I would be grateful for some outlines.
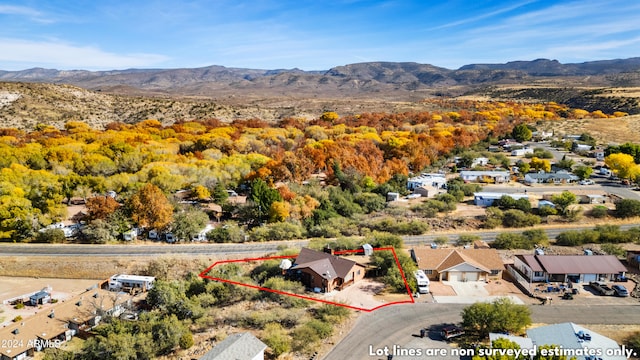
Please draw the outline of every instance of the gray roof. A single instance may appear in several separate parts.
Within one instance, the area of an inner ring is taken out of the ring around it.
[[[468,171],[460,171],[460,176],[464,177],[465,176],[473,176],[471,175],[480,176],[509,176],[509,171],[476,171],[470,170]]]
[[[564,172],[558,172],[556,173],[530,173],[526,175],[530,178],[540,180],[558,179],[571,180],[579,180],[579,177],[575,175]]]
[[[236,333],[229,336],[200,358],[200,360],[252,360],[259,354],[265,350],[267,346],[250,333]]]
[[[586,255],[534,255],[534,259],[538,262],[547,273],[552,274],[615,274],[627,271],[626,267],[618,260],[616,256],[610,255],[594,255],[590,256]]]
[[[533,344],[539,347],[543,345],[557,345],[564,349],[581,349],[585,348],[603,351],[607,349],[619,349],[619,345],[613,340],[581,326],[569,322],[539,327],[527,330],[527,335],[533,342]],[[591,335],[591,341],[580,340],[576,334],[581,331]],[[603,355],[601,357],[608,360],[622,360],[627,358],[623,356]],[[575,356],[579,360],[583,360],[586,356]]]

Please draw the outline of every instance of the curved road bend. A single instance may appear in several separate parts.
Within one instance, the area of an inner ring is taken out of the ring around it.
[[[192,243],[184,244],[165,244],[154,242],[143,245],[126,244],[112,245],[68,244],[24,244],[0,243],[0,256],[91,256],[112,257],[135,256],[184,255],[221,255],[244,254],[262,254],[278,251],[281,246],[300,248],[308,245],[308,240],[295,240],[291,241],[277,241],[257,243],[225,244],[196,244]],[[410,236],[403,236],[406,245],[413,245],[428,244],[434,241],[436,237],[447,236],[453,243],[460,234],[469,232],[459,233],[434,233],[426,235]],[[487,231],[472,231],[473,235],[479,235],[481,239],[487,242],[493,241],[497,235],[503,232],[522,232],[523,228],[515,230]],[[555,238],[562,231],[592,229],[594,226],[584,226],[582,227],[560,228],[550,228],[544,229],[550,239]],[[626,224],[619,227],[623,230],[633,227],[640,226],[640,224]]]
[[[370,347],[375,350],[398,345],[407,348],[448,348],[443,341],[417,337],[421,328],[427,328],[431,325],[447,323],[456,323],[461,321],[460,313],[467,304],[447,304],[417,303],[415,304],[403,304],[386,307],[361,315],[352,329],[322,360],[386,360],[386,356],[370,355]],[[567,306],[550,306],[530,305],[533,323],[551,323],[574,322],[580,324],[626,324],[635,325],[640,323],[640,305],[605,306],[601,305]],[[448,357],[423,356],[405,357],[398,356],[393,359],[443,359]]]

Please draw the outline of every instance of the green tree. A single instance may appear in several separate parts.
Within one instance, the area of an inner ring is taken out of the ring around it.
[[[481,240],[481,238],[479,235],[469,234],[460,234],[456,242],[456,246],[463,246],[472,244],[474,241]]]
[[[562,159],[556,163],[556,167],[566,170],[571,171],[571,170],[574,164],[575,166],[575,161],[566,157],[566,155],[564,155]]]
[[[501,332],[520,333],[531,324],[530,310],[527,306],[515,304],[508,298],[499,298],[491,303],[479,302],[464,308],[462,312],[462,325],[468,332],[477,334],[481,338],[486,338],[490,332]]]
[[[94,221],[85,227],[81,231],[82,236],[85,242],[96,244],[107,244],[105,243],[116,241],[116,234],[114,234],[112,227],[109,223],[103,220],[98,219]]]
[[[282,201],[282,198],[278,190],[270,187],[261,179],[255,179],[251,184],[250,199],[258,206],[258,210],[260,217],[261,221],[266,221],[271,207],[272,203],[278,201]]]
[[[214,202],[220,205],[224,204],[228,200],[229,194],[226,189],[226,188],[222,182],[216,182],[216,183],[213,189],[211,196]]]
[[[177,239],[184,241],[189,241],[193,236],[198,234],[206,226],[209,221],[209,218],[207,214],[200,210],[195,208],[188,208],[177,213],[173,216],[174,220],[171,227],[173,233]]]
[[[564,216],[566,217],[568,213],[568,209],[570,205],[577,203],[577,197],[572,193],[568,191],[563,191],[561,194],[553,195],[551,201],[556,205],[556,209]]]
[[[573,173],[577,176],[582,180],[587,179],[593,174],[593,168],[589,166],[582,165],[578,165],[573,169]]]
[[[520,142],[527,141],[531,140],[532,136],[532,132],[526,124],[520,124],[516,126],[515,126],[512,131],[512,137],[516,140]]]
[[[175,314],[156,318],[152,326],[151,331],[155,342],[158,347],[157,352],[160,355],[169,354],[174,348],[178,346],[183,335],[189,331],[182,322],[179,321]]]

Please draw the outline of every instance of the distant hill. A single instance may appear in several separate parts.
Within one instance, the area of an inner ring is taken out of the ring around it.
[[[19,71],[0,71],[0,127],[32,128],[38,123],[48,123],[60,127],[68,120],[83,120],[100,127],[115,121],[130,123],[152,118],[167,123],[183,120],[216,118],[225,121],[252,118],[274,121],[287,117],[314,118],[326,111],[337,111],[341,116],[366,112],[432,111],[422,100],[435,97],[480,96],[484,98],[536,101],[553,101],[588,110],[622,111],[634,114],[640,113],[639,91],[633,87],[640,87],[640,57],[570,64],[562,64],[555,60],[514,61],[503,64],[470,64],[454,70],[412,62],[371,62],[351,64],[320,71],[305,71],[298,69],[261,70],[214,66],[178,69],[134,69],[103,71],[61,70],[37,68]]]
[[[590,79],[572,79],[582,85],[619,86],[620,77],[609,78],[613,75],[640,72],[640,58],[635,58],[567,64],[562,64],[555,60],[539,59],[531,61],[516,61],[503,64],[467,64],[456,71],[431,65],[408,62],[368,62],[335,67],[326,71],[305,71],[298,69],[263,70],[212,66],[197,68],[169,69],[137,69],[102,71],[92,71],[80,70],[68,71],[37,68],[19,71],[0,71],[0,81],[44,82],[76,85],[87,89],[109,91],[114,89],[184,95],[214,96],[221,93],[226,94],[241,91],[265,95],[271,94],[300,95],[319,94],[323,95],[366,94],[372,92],[408,92],[425,90],[446,86],[474,86],[492,84],[526,84],[541,78],[578,77],[590,76]],[[640,85],[633,77],[632,85]]]

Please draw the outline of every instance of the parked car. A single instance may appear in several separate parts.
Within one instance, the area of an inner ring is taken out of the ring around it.
[[[628,280],[628,278],[626,276],[622,275],[617,275],[614,281],[617,282],[627,282]]]
[[[586,341],[590,341],[591,339],[591,335],[588,333],[584,331],[580,330],[576,335],[579,339]]]
[[[627,297],[629,296],[629,292],[628,291],[624,286],[617,284],[616,284],[612,286],[616,296],[623,297]]]
[[[611,296],[615,294],[615,291],[610,287],[603,282],[595,281],[589,283],[590,286],[600,295],[602,295]]]
[[[450,326],[445,326],[441,331],[441,335],[444,341],[445,340],[449,340],[455,337],[461,336],[461,335],[465,334],[465,331],[461,328],[457,326],[453,325],[448,325]]]
[[[585,179],[578,182],[580,183],[578,184],[583,185],[592,185],[596,183],[592,180],[589,179]]]

